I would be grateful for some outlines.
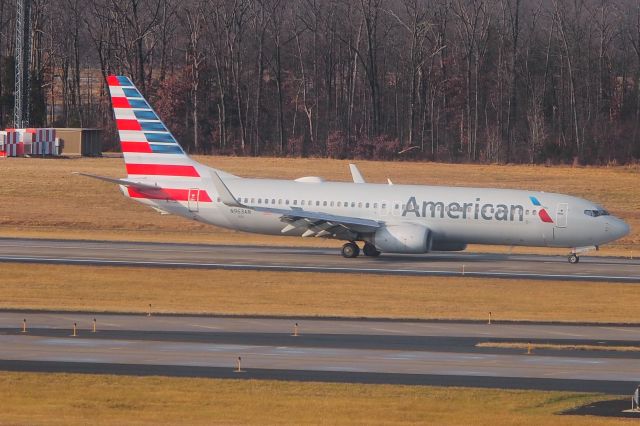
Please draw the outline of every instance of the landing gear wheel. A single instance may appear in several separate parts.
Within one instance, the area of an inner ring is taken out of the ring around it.
[[[363,252],[365,256],[373,257],[377,257],[382,253],[376,249],[374,245],[366,242],[363,248]]]
[[[354,243],[350,242],[343,245],[341,253],[343,257],[348,258],[354,258],[358,256],[360,251],[359,247]]]
[[[578,263],[579,261],[579,256],[576,255],[576,254],[572,254],[568,256],[568,259],[569,263],[574,264]]]

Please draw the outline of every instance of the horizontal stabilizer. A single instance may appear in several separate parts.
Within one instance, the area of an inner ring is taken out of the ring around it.
[[[162,188],[152,185],[145,184],[122,179],[111,178],[102,176],[85,173],[77,172],[72,172],[72,174],[88,177],[95,179],[100,180],[111,183],[139,189],[148,191],[151,190],[162,190]]]

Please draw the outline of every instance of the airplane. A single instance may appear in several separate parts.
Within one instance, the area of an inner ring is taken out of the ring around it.
[[[579,254],[616,240],[629,233],[629,226],[594,202],[568,195],[526,190],[410,185],[367,183],[355,165],[350,165],[353,182],[329,182],[317,176],[307,176],[293,180],[244,178],[201,164],[190,158],[128,77],[111,75],[107,79],[127,175],[124,180],[83,173],[78,174],[117,184],[124,195],[164,214],[172,214],[217,226],[252,233],[336,239],[346,241],[340,253],[346,258],[357,258],[362,250],[364,256],[375,257],[383,253],[423,254],[432,251],[461,251],[471,244],[569,248],[569,263],[579,263]]]

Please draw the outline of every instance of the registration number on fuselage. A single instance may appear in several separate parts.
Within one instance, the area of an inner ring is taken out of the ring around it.
[[[231,208],[230,211],[232,214],[243,215],[248,215],[252,213],[252,210],[248,209],[240,208]]]

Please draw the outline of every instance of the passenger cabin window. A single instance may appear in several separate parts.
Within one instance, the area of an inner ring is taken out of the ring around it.
[[[297,200],[293,200],[293,205],[297,205]]]
[[[327,201],[323,201],[323,206],[327,206]]]
[[[378,205],[377,203],[374,203],[373,206],[374,209],[377,209]]]
[[[287,200],[289,199],[285,200],[285,204],[288,205],[289,205],[289,200]]]
[[[365,207],[368,208],[370,207],[370,203],[366,203]]]
[[[335,206],[334,205],[334,201],[331,201],[330,204],[331,207]]]

